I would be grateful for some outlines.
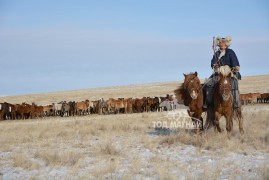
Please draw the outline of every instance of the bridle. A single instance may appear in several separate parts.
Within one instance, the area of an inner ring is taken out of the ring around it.
[[[190,93],[187,87],[188,87],[189,83],[192,83],[195,78],[197,78],[197,76],[196,76],[192,78],[185,83],[184,84],[184,90],[185,90],[190,94]],[[200,90],[204,87],[205,83],[202,87],[200,84],[200,88],[196,89],[192,88],[191,90],[196,90],[197,92],[197,97],[195,98],[194,98],[190,95],[194,100],[195,99],[197,98],[200,92]]]

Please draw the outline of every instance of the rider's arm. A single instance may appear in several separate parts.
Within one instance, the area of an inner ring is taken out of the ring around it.
[[[213,68],[216,63],[215,56],[213,54],[213,57],[211,61],[211,67],[213,70]]]
[[[230,61],[231,67],[233,67],[236,73],[237,72],[238,72],[237,75],[237,77],[240,81],[241,79],[241,75],[239,71],[240,71],[240,65],[237,57],[234,51],[230,49],[230,53],[229,54],[230,59],[231,63]]]
[[[230,61],[231,67],[234,67],[235,69],[235,67],[239,70],[240,65],[237,57],[234,51],[230,49],[230,54],[229,52],[230,59],[231,63]]]
[[[211,67],[213,70],[213,67],[215,71],[218,67],[218,65],[214,55],[213,56],[213,57],[211,61]],[[216,54],[216,56],[217,56],[217,55]]]

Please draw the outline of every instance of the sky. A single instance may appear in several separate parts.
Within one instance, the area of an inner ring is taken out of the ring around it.
[[[182,80],[184,73],[197,71],[200,78],[209,77],[212,72],[210,64],[213,55],[212,44],[212,36],[232,36],[232,44],[230,48],[234,50],[240,62],[242,76],[269,74],[269,0],[237,0],[213,1],[205,0],[201,1],[161,0],[103,0],[97,1],[89,0],[85,1],[79,0],[48,0],[44,1],[38,0],[0,0],[0,96],[38,93],[91,88],[97,87],[136,84]]]

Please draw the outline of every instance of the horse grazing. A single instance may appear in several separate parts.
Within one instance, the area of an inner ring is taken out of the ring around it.
[[[201,127],[196,127],[197,129],[199,128],[203,129],[203,119],[201,116],[203,112],[203,104],[204,98],[202,86],[198,77],[198,73],[196,71],[195,73],[185,74],[183,74],[185,78],[183,84],[178,88],[174,91],[177,100],[179,101],[183,100],[184,105],[189,107],[189,115],[195,120],[199,119],[201,122]]]
[[[233,101],[231,79],[232,73],[230,70],[223,68],[224,70],[220,71],[219,78],[219,80],[216,84],[213,92],[214,106],[213,108],[214,114],[213,116],[214,118],[213,124],[216,130],[217,128],[218,132],[222,131],[219,125],[219,119],[223,116],[225,117],[226,121],[226,129],[228,133],[232,131],[233,125],[233,119],[235,115],[238,120],[239,125],[239,129],[242,134],[244,132],[243,127],[243,121],[242,116],[241,107],[238,108],[234,110],[233,107]]]

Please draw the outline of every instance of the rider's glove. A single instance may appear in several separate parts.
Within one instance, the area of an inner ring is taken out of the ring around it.
[[[213,66],[214,70],[217,70],[219,66],[217,65],[219,64],[214,64]]]
[[[239,72],[240,71],[240,67],[239,66],[235,66],[234,69],[235,72]]]

